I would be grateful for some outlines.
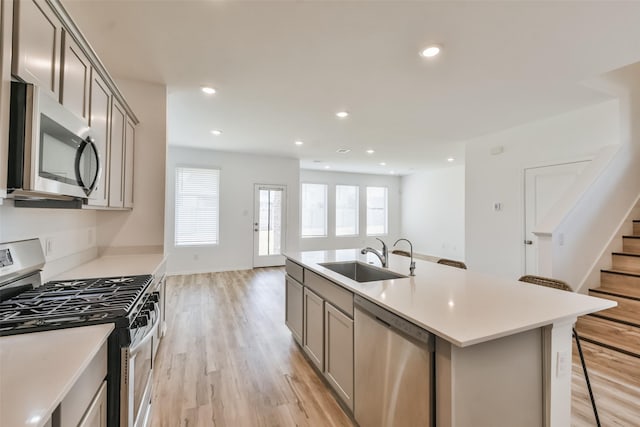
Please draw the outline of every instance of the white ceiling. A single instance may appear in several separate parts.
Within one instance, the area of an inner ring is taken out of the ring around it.
[[[405,174],[415,170],[446,166],[449,155],[457,158],[455,164],[464,161],[464,140],[603,101],[607,98],[581,85],[581,81],[640,60],[640,2],[533,2],[511,1],[506,2],[296,1],[166,1],[64,0],[64,3],[113,76],[162,83],[168,86],[168,136],[169,144],[296,157],[303,167],[361,172]],[[417,56],[420,49],[433,42],[443,45],[443,53],[432,61]],[[213,85],[219,93],[208,97],[200,91],[201,85]],[[336,119],[335,112],[345,109],[352,114],[345,120]],[[351,148],[350,154],[336,154],[337,148]],[[223,135],[215,137],[209,131],[222,128]],[[301,148],[293,145],[296,138],[306,142]],[[368,147],[377,151],[372,155],[364,154]]]

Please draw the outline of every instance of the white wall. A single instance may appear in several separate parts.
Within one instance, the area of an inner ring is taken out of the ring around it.
[[[620,143],[619,101],[610,101],[604,103],[471,140],[466,142],[465,207],[465,246],[466,262],[470,269],[492,273],[516,279],[523,273],[524,250],[523,246],[524,224],[524,168],[552,164],[592,157],[601,147]],[[493,202],[502,202],[503,210],[499,212],[493,211]],[[498,155],[492,155],[489,150],[501,146],[505,151]]]
[[[120,251],[162,251],[164,240],[165,177],[167,144],[166,135],[166,87],[158,84],[128,80],[118,80],[117,84],[140,121],[135,131],[134,174],[134,209],[130,211],[101,211],[97,212],[98,234],[98,246],[101,253],[116,253]]]
[[[401,186],[402,236],[411,240],[414,246],[414,251],[422,254],[465,261],[465,167],[462,165],[412,174],[402,177]]]
[[[14,208],[12,200],[5,200],[0,209],[0,242],[4,242],[36,238],[40,238],[44,250],[46,240],[50,241],[51,252],[45,253],[46,265],[42,276],[46,279],[95,257],[97,252],[96,245],[96,212],[91,210],[74,210],[27,208]]]
[[[371,246],[379,250],[381,246],[375,237],[366,237],[366,186],[388,187],[388,236],[377,236],[385,241],[391,251],[391,246],[400,235],[400,178],[396,176],[332,172],[309,170],[300,170],[300,183],[319,183],[328,185],[328,237],[300,238],[300,250],[317,250],[351,248]],[[335,185],[359,185],[359,236],[351,237],[335,237]],[[300,231],[298,227],[296,235],[300,236]]]
[[[299,204],[299,163],[297,159],[261,156],[187,148],[181,148],[170,146],[167,159],[166,188],[165,254],[168,256],[167,271],[174,274],[249,269],[253,267],[253,240],[254,184],[281,184],[286,186],[287,196],[287,221],[285,250],[298,250],[299,230],[298,208]],[[175,247],[174,242],[175,169],[176,165],[199,166],[206,166],[220,169],[220,227],[219,244],[215,246],[199,247]]]

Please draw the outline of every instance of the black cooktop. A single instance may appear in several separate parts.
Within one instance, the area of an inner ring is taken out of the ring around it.
[[[132,276],[74,280],[49,282],[40,287],[23,292],[16,296],[0,303],[0,336],[19,333],[111,322],[129,327],[129,318],[134,310],[135,305],[152,280],[152,275]]]

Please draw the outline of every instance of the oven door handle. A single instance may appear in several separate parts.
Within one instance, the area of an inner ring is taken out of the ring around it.
[[[144,337],[139,340],[135,345],[130,348],[129,352],[131,356],[134,356],[142,346],[144,346],[151,338],[154,334],[154,332],[158,324],[160,316],[156,316],[156,317],[152,325],[149,327],[147,332]]]

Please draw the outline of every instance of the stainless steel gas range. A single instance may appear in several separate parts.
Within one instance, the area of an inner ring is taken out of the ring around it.
[[[114,323],[115,328],[108,341],[107,408],[107,426],[137,427],[147,425],[151,407],[153,358],[161,320],[160,283],[150,275],[99,278],[53,281],[41,284],[40,270],[44,264],[44,256],[38,239],[0,244],[0,336],[19,334],[103,323]]]

